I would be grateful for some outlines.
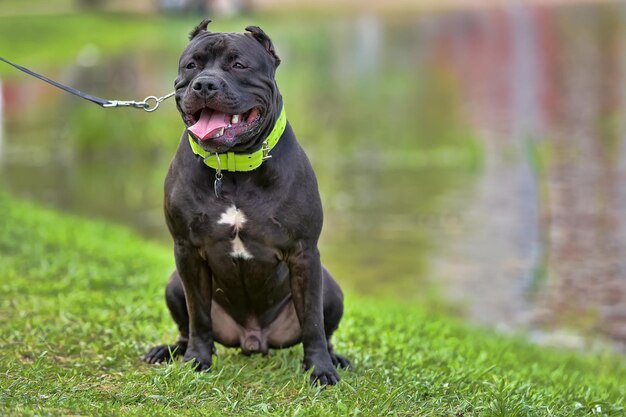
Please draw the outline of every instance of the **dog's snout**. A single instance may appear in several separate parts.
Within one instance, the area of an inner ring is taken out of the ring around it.
[[[192,87],[195,92],[200,95],[208,95],[215,92],[221,88],[221,84],[220,80],[215,77],[204,76],[198,78],[193,82]]]

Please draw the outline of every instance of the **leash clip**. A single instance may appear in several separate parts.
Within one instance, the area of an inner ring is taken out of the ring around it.
[[[141,102],[132,101],[116,100],[111,100],[107,103],[102,105],[102,107],[108,108],[113,107],[128,107],[141,108],[145,109],[148,105],[145,101]]]
[[[102,107],[108,108],[117,107],[131,107],[138,108],[142,109],[147,112],[153,112],[160,106],[161,102],[176,94],[173,92],[161,97],[151,96],[146,97],[144,100],[139,102],[130,100],[126,101],[124,100],[109,100],[108,103],[103,104]]]

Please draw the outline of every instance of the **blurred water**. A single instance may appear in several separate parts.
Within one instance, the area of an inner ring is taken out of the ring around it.
[[[508,329],[533,328],[537,339],[545,340],[543,329],[572,325],[579,332],[566,342],[579,346],[588,342],[578,334],[603,334],[617,341],[626,341],[626,279],[624,266],[626,193],[624,129],[626,60],[626,19],[618,5],[564,7],[529,6],[513,1],[507,8],[420,15],[317,18],[299,28],[277,19],[268,29],[283,60],[278,75],[290,120],[316,169],[325,208],[325,226],[321,242],[322,259],[343,285],[361,293],[392,295],[457,310],[474,320]],[[15,193],[79,214],[126,223],[150,237],[169,241],[161,214],[162,181],[182,127],[171,102],[154,115],[95,108],[28,79],[14,77],[4,83],[6,130],[4,152],[0,154],[0,184]],[[51,68],[49,74],[80,88],[113,98],[136,98],[168,92],[174,77],[178,51],[133,50],[104,59],[91,47],[89,66],[68,63],[67,68]]]
[[[3,87],[2,80],[0,77],[0,161],[2,160],[1,156],[3,152],[4,136],[4,106]]]
[[[486,165],[475,194],[462,200],[468,207],[461,222],[466,226],[460,238],[447,245],[438,258],[438,272],[449,285],[449,293],[461,302],[467,302],[467,312],[476,320],[506,328],[531,327],[537,340],[580,346],[593,344],[595,339],[583,336],[604,334],[621,343],[626,342],[626,278],[622,260],[626,246],[623,203],[618,200],[624,189],[623,154],[619,153],[624,139],[623,99],[626,45],[624,15],[617,4],[604,7],[582,6],[563,8],[523,7],[518,3],[510,8],[486,13],[480,12],[441,17],[434,37],[444,39],[443,58],[460,79],[467,111],[481,133],[486,152]],[[544,330],[562,326],[576,331],[553,338]]]

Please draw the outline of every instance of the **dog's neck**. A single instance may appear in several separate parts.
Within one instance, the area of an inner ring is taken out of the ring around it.
[[[203,158],[205,164],[211,168],[221,171],[239,172],[248,171],[252,171],[261,166],[263,162],[272,156],[268,153],[276,146],[286,127],[287,119],[284,104],[281,109],[280,114],[276,121],[272,130],[262,143],[262,147],[258,151],[247,153],[223,152],[225,153],[209,152],[205,150],[188,134],[189,141],[192,151],[197,155]]]

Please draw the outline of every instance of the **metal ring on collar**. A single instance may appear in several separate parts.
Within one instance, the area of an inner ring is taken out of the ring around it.
[[[223,176],[223,174],[221,172],[221,162],[220,158],[219,153],[216,152],[215,154],[217,162],[216,175],[216,179],[220,180]]]

